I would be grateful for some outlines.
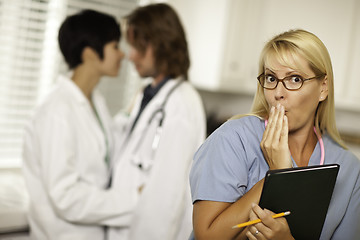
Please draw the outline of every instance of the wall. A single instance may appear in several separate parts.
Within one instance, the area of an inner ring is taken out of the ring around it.
[[[190,74],[190,79],[200,91],[203,98],[209,119],[221,122],[235,114],[248,112],[252,102],[252,97],[256,87],[257,63],[262,46],[267,40],[276,34],[294,28],[302,28],[315,33],[326,45],[332,59],[335,79],[335,96],[337,125],[342,135],[355,150],[360,143],[360,127],[358,123],[360,119],[360,82],[358,78],[358,68],[360,61],[360,1],[356,0],[315,0],[229,0],[225,1],[207,0],[167,0],[178,11],[187,32],[192,63]]]
[[[360,9],[360,1],[354,0],[319,0],[315,2],[311,0],[296,0],[292,1],[278,0],[168,0],[163,2],[167,2],[177,10],[184,25],[188,40],[191,59],[190,80],[200,91],[204,101],[208,117],[221,122],[235,114],[248,112],[252,102],[253,93],[256,86],[257,61],[261,46],[263,42],[278,32],[289,28],[302,27],[316,33],[324,42],[328,48],[333,61],[335,77],[336,107],[336,116],[338,128],[344,136],[356,145],[360,138],[360,127],[358,123],[360,119],[360,94],[358,90],[360,86],[357,76],[357,67],[360,63],[360,17],[357,13]],[[127,105],[139,84],[136,74],[130,69],[131,74],[127,76],[126,83],[133,83],[133,87],[129,87],[121,101],[118,91],[110,84],[105,90],[112,114]],[[143,4],[160,1],[144,1]],[[345,89],[349,90],[348,94]]]

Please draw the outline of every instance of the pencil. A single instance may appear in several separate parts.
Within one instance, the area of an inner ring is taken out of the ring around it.
[[[240,228],[252,225],[258,223],[262,222],[261,221],[261,219],[257,219],[255,220],[249,221],[244,223],[238,224],[232,227],[233,229],[236,228]],[[289,215],[290,213],[290,211],[286,211],[286,212],[279,213],[272,216],[273,219]]]

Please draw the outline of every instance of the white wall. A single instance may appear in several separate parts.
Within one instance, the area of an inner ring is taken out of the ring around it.
[[[326,45],[332,58],[335,78],[335,96],[338,127],[342,132],[354,134],[360,136],[360,85],[358,67],[360,63],[360,13],[360,0],[354,0],[291,0],[225,0],[168,0],[167,2],[177,10],[185,26],[190,47],[190,54],[192,62],[190,74],[190,79],[197,87],[206,92],[208,105],[214,104],[211,108],[213,112],[217,111],[221,119],[226,108],[230,108],[227,115],[236,114],[233,107],[237,95],[239,102],[244,101],[244,96],[250,96],[254,93],[256,85],[257,65],[259,54],[264,43],[274,35],[292,28],[303,28],[315,33]],[[209,92],[222,92],[218,95],[214,94],[209,98]],[[225,94],[229,94],[232,96],[227,98]],[[219,99],[213,102],[211,98]]]

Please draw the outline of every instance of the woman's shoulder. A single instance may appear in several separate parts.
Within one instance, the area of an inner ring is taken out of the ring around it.
[[[57,85],[50,91],[46,97],[42,99],[42,100],[36,108],[36,112],[39,114],[43,114],[49,112],[49,111],[54,112],[55,115],[56,113],[57,112],[62,111],[65,107],[66,103],[68,99],[64,93],[64,91],[61,87]]]
[[[246,126],[261,127],[264,123],[264,122],[260,117],[253,115],[246,115],[246,114],[241,117],[237,118],[230,118],[227,122],[231,123],[232,124],[239,124],[239,123]]]
[[[325,157],[332,163],[338,163],[340,166],[340,168],[345,168],[353,170],[360,172],[360,161],[358,157],[353,153],[349,150],[342,147],[333,140],[329,135],[325,134],[324,139],[325,149],[326,147],[325,153]]]
[[[56,84],[48,94],[39,104],[35,109],[33,114],[38,118],[64,118],[64,116],[72,115],[73,111],[73,106],[79,106],[77,99],[71,92],[66,85],[61,82]]]
[[[247,133],[251,132],[255,133],[258,132],[262,134],[264,130],[265,126],[263,120],[256,116],[247,115],[240,118],[227,120],[220,128],[221,130],[226,132],[228,131],[243,132]]]
[[[246,116],[236,119],[230,119],[225,122],[210,135],[210,137],[222,138],[239,139],[246,142],[251,141],[260,141],[264,131],[265,126],[264,125],[264,121],[259,118],[255,116]]]

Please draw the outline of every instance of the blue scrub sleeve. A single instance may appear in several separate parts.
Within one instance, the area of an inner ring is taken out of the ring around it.
[[[195,154],[193,166],[190,175],[190,181],[193,203],[198,200],[204,200],[226,202],[234,202],[245,194],[248,181],[248,171],[249,167],[246,162],[246,151],[240,134],[227,126],[224,126],[217,130],[209,137]]]

